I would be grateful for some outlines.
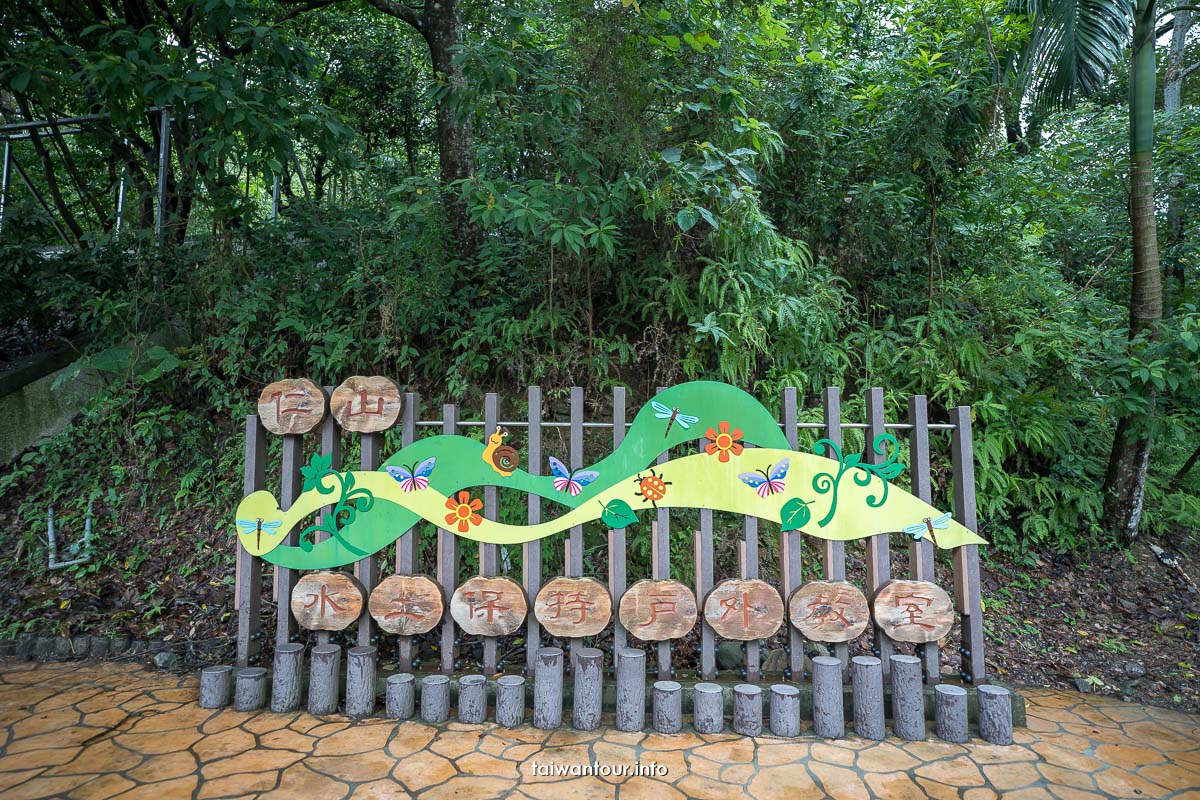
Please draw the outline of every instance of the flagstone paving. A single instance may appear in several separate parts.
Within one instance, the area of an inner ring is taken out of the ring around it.
[[[196,678],[144,671],[136,665],[82,662],[49,664],[0,661],[0,797],[11,800],[65,796],[74,800],[250,797],[316,800],[348,798],[529,798],[533,800],[721,798],[934,798],[1051,800],[1109,797],[1200,799],[1200,717],[1093,696],[1028,689],[1028,728],[1017,731],[1014,746],[847,739],[823,742],[807,734],[793,740],[716,735],[557,731],[450,723],[438,726],[378,719],[354,722],[342,717],[200,709],[196,704]],[[540,774],[532,764],[566,767],[595,763],[615,766],[652,763],[667,774],[577,777]]]

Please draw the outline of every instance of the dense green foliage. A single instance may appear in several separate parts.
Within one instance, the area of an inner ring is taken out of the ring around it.
[[[639,404],[654,386],[705,376],[742,384],[770,403],[787,384],[809,397],[833,384],[855,399],[865,386],[887,386],[890,416],[901,418],[908,394],[927,393],[938,413],[954,403],[975,406],[982,533],[1012,556],[1117,545],[1100,531],[1101,485],[1116,418],[1134,412],[1155,437],[1143,528],[1165,536],[1200,527],[1200,468],[1172,480],[1200,442],[1198,235],[1193,220],[1162,240],[1168,314],[1158,334],[1127,345],[1130,259],[1126,128],[1121,69],[1092,88],[1093,103],[1026,121],[1032,141],[1006,142],[1004,110],[1020,87],[1007,79],[1031,33],[1027,18],[996,3],[719,4],[714,2],[473,4],[464,10],[460,87],[431,77],[425,43],[400,20],[348,3],[274,22],[287,8],[237,0],[196,5],[194,48],[169,45],[171,22],[155,15],[139,27],[113,17],[59,45],[35,36],[5,37],[0,74],[9,90],[64,113],[111,110],[119,124],[78,140],[84,155],[137,129],[154,141],[137,109],[167,102],[196,115],[177,144],[178,192],[196,199],[196,209],[173,206],[177,246],[160,247],[98,225],[82,250],[51,261],[29,253],[55,239],[48,216],[19,191],[6,210],[3,254],[4,318],[77,315],[79,328],[96,334],[93,365],[111,384],[81,421],[26,455],[0,486],[33,527],[52,498],[106,496],[113,525],[150,524],[162,534],[191,521],[196,500],[214,504],[203,525],[217,525],[240,491],[237,419],[264,381],[286,373],[334,383],[352,374],[384,373],[420,390],[430,403],[538,383],[547,387],[632,385]],[[1200,111],[1188,104],[1159,120],[1156,175],[1183,208],[1198,206]],[[472,178],[442,186],[434,109],[444,101],[471,130]],[[94,151],[79,163],[110,190],[121,163]],[[284,177],[282,216],[270,222],[264,204],[273,174]],[[468,247],[452,219],[453,202],[460,202],[477,237]],[[10,11],[5,28],[30,32],[21,11]],[[181,347],[156,346],[165,327],[183,338]],[[146,486],[144,493],[119,498],[111,486]],[[84,217],[84,189],[67,203]]]

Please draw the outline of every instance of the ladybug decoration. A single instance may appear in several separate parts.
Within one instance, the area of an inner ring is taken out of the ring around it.
[[[656,503],[664,498],[668,487],[672,483],[665,480],[651,468],[648,475],[644,476],[639,473],[635,479],[640,488],[636,495],[642,497],[644,501],[650,502],[653,507],[657,508]]]
[[[482,458],[486,463],[490,464],[495,471],[505,477],[510,477],[515,469],[519,466],[520,460],[519,454],[515,448],[503,444],[504,438],[508,436],[508,432],[497,426],[495,433],[488,437],[488,444],[482,454]]]

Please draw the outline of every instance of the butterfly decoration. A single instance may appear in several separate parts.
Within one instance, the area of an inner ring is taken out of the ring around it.
[[[935,519],[925,518],[922,522],[906,526],[902,529],[904,533],[910,536],[916,541],[921,541],[927,534],[936,545],[936,539],[934,535],[934,529],[943,530],[949,528],[949,522],[952,517],[952,512],[947,512]]]
[[[429,476],[432,472],[436,464],[436,457],[431,457],[416,465],[407,467],[388,466],[385,471],[399,482],[403,492],[409,493],[415,490],[423,490],[429,486]]]
[[[738,477],[742,482],[755,489],[758,495],[764,499],[773,494],[783,492],[785,488],[784,479],[787,474],[790,464],[790,459],[783,459],[777,464],[765,470],[758,470],[754,472],[739,473]]]
[[[556,490],[568,492],[571,496],[577,496],[582,492],[583,488],[596,480],[599,476],[598,472],[591,470],[568,470],[564,464],[557,458],[550,456],[548,460],[552,474],[554,477],[553,484]]]
[[[256,550],[262,550],[261,536],[265,529],[268,534],[275,533],[277,529],[281,526],[283,520],[265,521],[260,517],[253,520],[239,519],[235,520],[242,533],[247,535],[252,532],[256,532]]]
[[[681,427],[686,430],[699,421],[698,417],[693,416],[681,413],[678,408],[670,408],[656,401],[651,401],[651,406],[656,412],[655,416],[659,419],[667,419],[668,421],[664,437],[666,437],[674,423],[678,422]]]

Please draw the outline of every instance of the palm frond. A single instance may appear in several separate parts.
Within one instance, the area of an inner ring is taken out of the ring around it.
[[[1022,93],[1028,95],[1036,106],[1045,110],[1070,106],[1076,99],[1095,93],[1104,86],[1112,69],[1130,43],[1134,11],[1130,0],[1015,0],[1010,6],[1028,15],[1032,22],[1030,40],[1020,57],[1017,69]]]

